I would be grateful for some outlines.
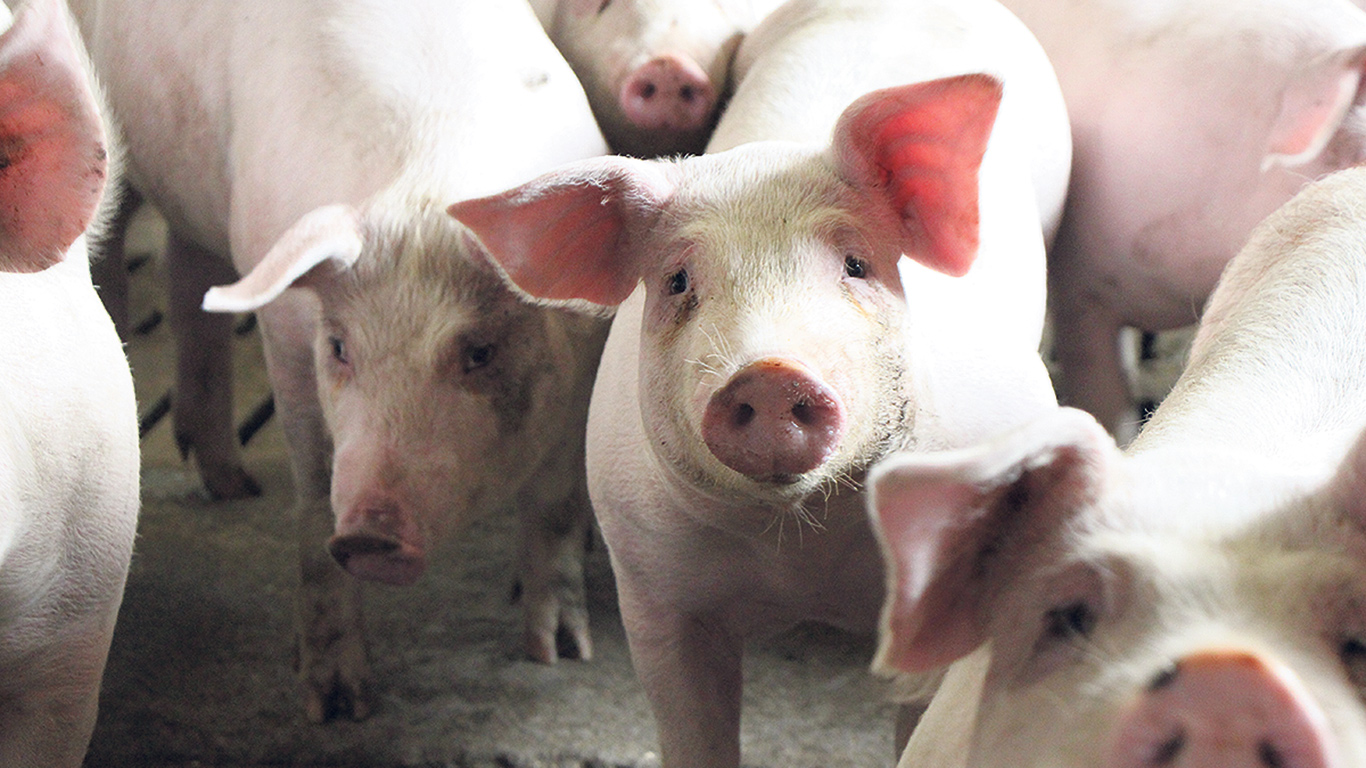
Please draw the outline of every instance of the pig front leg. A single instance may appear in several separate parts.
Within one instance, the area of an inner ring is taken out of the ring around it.
[[[520,533],[519,574],[524,615],[524,645],[530,658],[545,663],[555,663],[561,655],[588,661],[592,656],[592,642],[589,628],[583,572],[585,550],[591,522],[591,509],[583,476],[582,449],[558,451],[553,461],[561,465],[552,474],[539,476],[518,497]],[[550,500],[541,499],[548,486],[558,487],[562,492]]]
[[[170,320],[175,337],[177,358],[176,385],[173,402],[173,418],[176,441],[184,459],[193,452],[198,471],[208,493],[215,499],[237,499],[261,494],[260,486],[243,468],[233,429],[232,356],[231,347],[232,315],[208,313],[200,309],[203,295],[211,286],[236,279],[231,266],[214,254],[172,230],[167,244]]]
[[[663,768],[737,768],[740,763],[740,724],[742,681],[743,640],[717,617],[684,613],[636,594],[627,578],[619,581],[621,611],[635,670],[655,715]]]
[[[313,362],[313,347],[316,309],[311,295],[292,290],[258,311],[267,366],[289,451],[295,489],[299,547],[300,583],[296,601],[296,668],[309,720],[318,724],[344,715],[358,721],[369,716],[373,707],[362,616],[360,582],[345,573],[325,549],[335,527],[330,498],[332,448],[317,396]]]

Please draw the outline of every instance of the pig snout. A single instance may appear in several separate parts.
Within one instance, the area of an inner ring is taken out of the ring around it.
[[[354,511],[339,517],[335,533],[327,543],[329,553],[346,571],[356,578],[396,585],[408,585],[417,580],[425,568],[425,549],[421,544],[421,536],[411,515],[396,504],[383,500],[355,506]]]
[[[1328,756],[1325,715],[1289,671],[1248,652],[1214,651],[1188,656],[1155,677],[1118,724],[1108,765],[1114,768],[1145,768],[1151,766],[1169,766],[1173,768],[1328,768],[1335,763]]]
[[[710,119],[716,103],[716,94],[706,73],[690,58],[670,54],[654,58],[636,68],[626,79],[620,91],[620,104],[628,120],[639,128],[648,129],[695,130],[705,127]]]
[[[819,466],[832,454],[842,438],[845,424],[844,411],[837,394],[799,363],[769,357],[751,364],[736,373],[724,387],[711,396],[703,418],[702,433],[709,450],[727,467],[756,480],[779,480],[809,471]]]

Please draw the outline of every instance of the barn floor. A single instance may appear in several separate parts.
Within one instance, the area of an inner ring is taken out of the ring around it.
[[[604,546],[590,552],[588,583],[595,649],[595,660],[544,666],[523,659],[516,651],[520,636],[519,609],[510,603],[513,527],[509,518],[488,519],[449,546],[414,587],[368,589],[366,616],[379,709],[367,721],[312,725],[305,718],[292,673],[292,597],[296,577],[290,481],[281,431],[271,418],[246,446],[247,467],[266,488],[262,498],[230,503],[208,502],[193,471],[177,454],[167,416],[143,437],[143,503],[139,538],[104,682],[99,719],[86,762],[90,768],[325,766],[492,768],[657,766],[652,717],[631,670]],[[747,663],[743,748],[745,765],[802,768],[837,765],[877,768],[893,765],[892,706],[886,703],[884,685],[867,673],[872,640],[807,625],[752,649]],[[144,415],[171,386],[170,329],[153,321],[164,300],[159,263],[153,258],[135,271],[130,305],[133,323],[146,325],[128,347]],[[256,332],[237,337],[239,423],[268,396]],[[162,237],[161,225],[146,208],[134,222],[129,255],[153,251]]]

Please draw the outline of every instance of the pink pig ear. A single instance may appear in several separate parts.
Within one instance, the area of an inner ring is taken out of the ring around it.
[[[203,310],[214,312],[242,312],[254,310],[275,299],[289,287],[305,285],[308,280],[319,278],[321,270],[342,270],[352,267],[363,251],[365,240],[359,214],[355,208],[345,205],[331,205],[312,210],[285,232],[260,262],[242,279],[232,285],[211,288],[204,297]]]
[[[108,168],[104,130],[79,51],[61,2],[54,0],[35,0],[20,9],[9,29],[0,38],[0,272],[36,272],[58,262],[93,219],[105,185]]]
[[[1271,130],[1267,152],[1261,165],[1264,171],[1276,166],[1296,167],[1317,158],[1341,127],[1350,109],[1357,103],[1363,68],[1366,64],[1366,49],[1353,49],[1329,58],[1296,75],[1282,95],[1280,112]]]
[[[979,240],[978,174],[1003,93],[1002,82],[986,74],[970,74],[881,90],[863,96],[844,111],[835,129],[832,146],[837,166],[847,180],[878,193],[902,222],[904,253],[932,268],[957,277],[967,272],[975,259]]]
[[[1069,515],[1093,501],[1103,481],[1108,460],[1118,452],[1113,441],[1093,417],[1076,409],[1060,408],[1056,413],[986,444],[969,449],[940,453],[905,453],[876,465],[870,479],[872,523],[881,545],[888,576],[875,669],[923,673],[965,656],[987,639],[983,623],[989,597],[1007,576],[996,563],[1019,556],[1021,550],[1045,539]]]
[[[499,195],[455,203],[447,211],[473,231],[491,255],[518,287],[534,297],[549,299],[580,299],[604,306],[618,305],[633,291],[641,275],[640,261],[630,242],[634,223],[658,210],[676,189],[667,163],[619,157],[603,157],[574,163]]]

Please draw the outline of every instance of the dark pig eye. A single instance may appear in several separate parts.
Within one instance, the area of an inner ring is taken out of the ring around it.
[[[690,286],[689,276],[686,270],[679,270],[668,277],[666,283],[666,293],[671,296],[682,294],[688,290]]]
[[[346,346],[344,340],[338,336],[329,336],[328,341],[333,358],[338,362],[342,364],[350,364],[347,355]]]
[[[597,14],[602,14],[611,4],[612,0],[602,0],[597,11]]]
[[[1055,641],[1067,641],[1089,637],[1098,621],[1094,610],[1086,603],[1081,600],[1048,610],[1044,618],[1044,634],[1047,639]]]
[[[464,359],[464,371],[468,373],[486,366],[493,361],[496,351],[496,347],[490,344],[476,346],[472,345],[466,348]]]
[[[860,279],[866,278],[868,270],[868,265],[866,261],[854,256],[847,256],[845,260],[845,272],[849,277]]]
[[[1358,688],[1366,689],[1366,643],[1355,637],[1347,637],[1342,640],[1339,649],[1340,658],[1347,671],[1349,680]]]

